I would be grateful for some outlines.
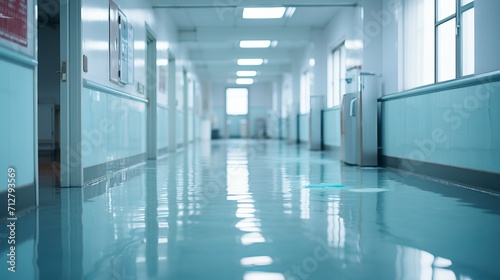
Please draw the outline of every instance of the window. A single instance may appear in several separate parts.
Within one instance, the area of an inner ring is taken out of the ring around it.
[[[226,91],[226,115],[248,115],[248,88],[227,88]]]
[[[434,29],[435,27],[434,22],[435,0],[404,0],[404,20],[403,41],[404,47],[403,86],[405,90],[434,83],[435,79],[434,70],[435,66],[434,45],[435,47]]]
[[[190,107],[190,109],[194,108],[194,100],[195,86],[195,82],[191,80],[189,80],[188,85],[187,103],[189,109]]]
[[[327,107],[329,108],[341,105],[340,104],[340,101],[346,90],[345,84],[346,66],[346,51],[344,43],[343,43],[335,49],[332,54],[331,63],[331,71],[332,79],[331,81],[332,87],[327,97]]]
[[[472,0],[462,0],[461,15],[460,19],[461,33],[461,61],[462,65],[461,66],[462,76],[474,74],[475,70],[474,66],[475,62],[474,56],[475,52],[474,43],[475,45],[474,30],[474,4]]]
[[[282,118],[286,118],[291,112],[291,110],[293,106],[293,100],[292,83],[293,81],[290,73],[286,73],[283,77],[283,82],[281,94],[282,94],[281,105],[281,116]]]
[[[436,0],[436,51],[437,51],[436,58],[436,81],[438,82],[450,80],[474,73],[474,1],[470,0]]]
[[[410,89],[416,87],[455,79],[468,75],[474,74],[474,0],[404,0],[404,34],[403,40],[404,48],[403,85],[404,89]]]
[[[313,79],[314,77],[311,71],[306,71],[301,77],[301,81],[300,102],[300,112],[301,114],[305,114],[309,113],[310,109],[310,97],[313,90],[313,83],[314,83]]]

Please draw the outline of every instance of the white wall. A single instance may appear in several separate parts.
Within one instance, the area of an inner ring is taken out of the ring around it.
[[[338,46],[345,41],[347,61],[346,62],[348,68],[351,67],[361,65],[364,59],[362,50],[363,44],[362,40],[365,35],[362,14],[363,8],[359,6],[342,8],[336,14],[332,16],[332,20],[322,29],[313,29],[311,32],[311,43],[302,53],[298,52],[294,57],[298,58],[292,64],[292,71],[290,76],[290,80],[284,78],[282,88],[285,89],[291,85],[292,95],[292,102],[287,111],[289,117],[288,122],[288,138],[289,142],[296,142],[298,137],[305,142],[309,133],[304,121],[308,117],[302,116],[301,136],[297,135],[297,115],[299,112],[300,88],[301,75],[308,70],[312,71],[314,78],[314,85],[312,95],[316,95],[323,96],[324,108],[326,108],[326,94],[331,91],[331,73],[328,73],[328,64],[331,57],[331,52]],[[373,42],[369,42],[368,46],[372,46],[370,50],[372,54],[381,50],[381,45]],[[372,69],[376,69],[376,66],[381,55],[376,58],[367,58]],[[311,58],[315,61],[314,66],[310,65],[309,61]],[[340,127],[340,124],[330,124],[334,127]],[[337,139],[335,135],[331,135],[330,138]]]
[[[264,83],[258,83],[250,86],[249,91],[249,123],[250,127],[249,131],[251,137],[256,137],[258,132],[256,123],[258,118],[268,119],[267,118],[268,113],[273,110],[272,102],[273,104],[273,87],[271,82]]]
[[[269,111],[273,110],[273,86],[271,82],[267,82],[265,83],[258,83],[248,86],[249,92],[249,131],[252,138],[256,133],[255,123],[257,118],[266,118]],[[225,92],[227,87],[233,87],[232,85],[216,83],[211,85],[211,93],[210,97],[211,111],[212,115],[216,117],[218,123],[214,123],[212,118],[212,128],[219,128],[220,130],[221,136],[225,135],[226,130],[225,123]],[[240,86],[233,86],[235,87],[240,87]]]
[[[382,46],[383,22],[381,22],[382,0],[365,0],[363,3],[363,61],[362,66],[363,71],[374,73],[380,75],[382,72]]]
[[[282,83],[281,78],[277,78],[276,80],[272,82],[272,112],[269,113],[267,117],[267,136],[271,138],[275,138],[276,139],[280,137],[280,118],[282,98],[281,87]]]
[[[289,112],[292,105],[293,99],[292,84],[292,77],[290,73],[285,73],[282,78],[281,81],[281,117],[285,118],[289,116]]]
[[[498,30],[500,26],[500,18],[499,14],[500,8],[500,1],[496,0],[475,0],[474,4],[475,6],[475,73],[478,74],[487,73],[493,71],[500,70],[500,57],[499,53],[500,47],[500,38]]]
[[[315,82],[313,88],[312,96],[323,96],[326,105],[327,83],[328,71],[327,67],[328,59],[328,47],[326,37],[323,29],[316,29],[312,31],[312,37],[314,44],[312,50],[313,56],[315,63],[314,68],[313,66],[314,80]]]
[[[329,53],[342,42],[347,40],[346,44],[347,68],[359,65],[362,63],[362,43],[361,41],[363,36],[362,17],[362,7],[346,7],[348,8],[343,8],[336,14],[325,28],[325,34],[328,51]]]
[[[218,129],[221,137],[226,134],[225,115],[225,91],[228,85],[222,84],[211,84],[210,97],[210,113],[209,117],[211,121],[211,129]]]
[[[402,90],[402,78],[402,71],[398,71],[399,67],[402,66],[402,35],[402,18],[402,5],[401,0],[383,0],[383,10],[379,13],[375,14],[377,20],[383,28],[382,41],[382,76],[383,84],[382,93],[383,95],[395,93]]]
[[[145,56],[146,38],[146,24],[150,27],[155,34],[157,42],[157,60],[158,64],[163,63],[168,59],[168,52],[172,53],[176,59],[176,65],[178,66],[177,75],[182,75],[182,67],[189,68],[185,51],[180,48],[177,43],[177,30],[173,23],[165,16],[161,10],[153,10],[149,1],[115,0],[116,3],[127,17],[128,22],[134,26],[134,30],[135,50],[134,54],[135,82],[146,84]],[[137,94],[135,85],[130,85],[120,86],[113,83],[109,80],[109,48],[108,44],[109,38],[108,7],[108,1],[96,0],[82,0],[82,53],[88,57],[89,70],[88,73],[83,73],[83,78],[110,87],[132,94]]]
[[[109,24],[108,13],[109,5],[108,1],[96,0],[82,0],[82,52],[88,59],[88,72],[81,73],[83,79],[117,90],[124,93],[146,98],[145,94],[138,92],[137,84],[148,87],[146,77],[146,45],[147,27],[151,30],[156,39],[157,59],[157,81],[156,88],[159,89],[160,80],[167,80],[169,75],[173,75],[174,79],[170,79],[171,87],[167,83],[166,92],[158,94],[159,104],[163,106],[158,110],[158,128],[166,131],[160,131],[157,145],[160,149],[165,147],[167,137],[174,137],[173,145],[168,147],[175,150],[176,143],[183,144],[185,127],[183,110],[184,94],[184,71],[191,72],[191,66],[187,58],[187,52],[177,44],[177,28],[166,15],[164,10],[153,10],[150,1],[116,0],[115,2],[127,17],[128,23],[134,26],[134,84],[118,85],[109,80]],[[98,141],[90,141],[92,145],[82,152],[83,163],[86,167],[144,153],[146,152],[146,104],[136,101],[110,95],[106,93],[89,90],[84,88],[82,92],[82,125],[83,135],[103,135],[102,140]],[[103,120],[112,122],[114,130],[109,133],[101,131],[99,125]],[[166,71],[160,71],[160,67],[165,69],[170,58],[175,58],[175,68],[171,67],[174,73]],[[167,94],[172,96],[171,102],[168,102]],[[192,75],[192,79],[196,81],[196,76]],[[120,133],[123,137],[115,136]],[[169,106],[168,110],[164,106]]]
[[[299,137],[297,129],[298,125],[298,115],[300,112],[300,102],[301,76],[304,71],[309,67],[308,61],[310,57],[311,51],[310,47],[305,50],[298,50],[293,53],[293,57],[298,58],[292,62],[291,72],[284,76],[283,83],[282,87],[288,92],[287,97],[287,108],[288,128],[287,139],[289,143],[296,143]]]
[[[289,124],[293,116],[291,114],[291,109],[293,105],[293,92],[292,88],[293,84],[292,80],[292,76],[290,73],[286,73],[282,76],[281,83],[281,108],[280,112],[281,120],[281,124],[280,129],[282,138],[289,140],[290,134],[290,126]]]
[[[259,108],[267,110],[272,110],[272,103],[273,99],[272,98],[273,93],[272,82],[267,82],[265,83],[258,83],[254,84],[249,87],[249,104],[250,110],[254,109]]]

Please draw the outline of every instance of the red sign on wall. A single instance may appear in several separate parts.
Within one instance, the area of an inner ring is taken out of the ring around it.
[[[0,0],[0,37],[16,43],[22,46],[27,46],[27,23],[28,19],[27,12],[27,0]]]

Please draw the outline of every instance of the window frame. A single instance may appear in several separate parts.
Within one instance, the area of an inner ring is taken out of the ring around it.
[[[301,76],[300,95],[300,102],[299,107],[300,114],[309,114],[310,112],[310,98],[312,94],[314,82],[314,75],[311,69],[307,69],[309,70],[305,70]]]
[[[341,101],[343,96],[346,92],[345,84],[341,83],[345,80],[346,71],[347,73],[346,62],[346,52],[345,39],[330,50],[330,71],[329,75],[331,80],[329,81],[331,87],[327,97],[326,104],[327,109],[337,108],[341,106]],[[338,51],[338,67],[336,70],[335,63],[335,55]],[[335,74],[337,70],[339,78],[338,81],[335,81]],[[336,97],[336,87],[338,91],[338,95]],[[330,97],[331,99],[331,107],[330,104]],[[344,69],[341,67],[344,66]]]
[[[434,20],[435,24],[434,31],[435,40],[434,49],[434,83],[450,81],[466,77],[472,76],[476,73],[472,73],[467,75],[463,75],[463,52],[462,41],[463,37],[462,18],[463,13],[469,10],[474,8],[475,0],[462,6],[462,0],[455,0],[455,13],[452,14],[440,20],[438,20],[439,9],[438,4],[439,0],[434,0],[434,14],[435,12]],[[438,77],[439,75],[439,62],[438,64],[439,57],[438,46],[439,48],[438,31],[438,27],[454,19],[455,19],[456,26],[455,27],[455,78],[447,80],[439,81]]]

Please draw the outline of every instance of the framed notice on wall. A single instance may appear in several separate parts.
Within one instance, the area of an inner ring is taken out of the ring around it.
[[[134,84],[134,27],[128,23],[126,16],[113,1],[109,1],[109,60],[110,80],[115,83],[121,85]]]
[[[115,83],[119,83],[119,34],[118,10],[118,6],[112,1],[110,1],[109,10],[109,70],[110,80]]]
[[[128,84],[128,68],[129,70],[128,63],[128,28],[127,19],[124,13],[120,9],[118,12],[119,36],[119,71],[118,75],[120,84]]]
[[[128,78],[127,80],[128,84],[134,84],[134,30],[133,26],[129,23],[128,24]]]
[[[27,0],[0,0],[0,38],[3,38],[20,45],[26,47],[28,43],[27,33],[28,33],[27,27],[28,19],[28,15]]]

